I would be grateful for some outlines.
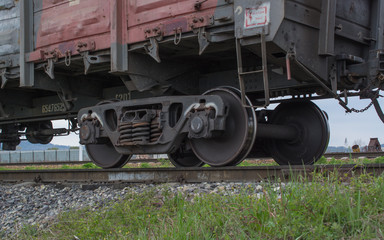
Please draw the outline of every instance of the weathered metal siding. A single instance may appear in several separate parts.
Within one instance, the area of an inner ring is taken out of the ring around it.
[[[157,28],[161,31],[163,36],[167,36],[174,35],[176,30],[180,28],[182,32],[188,32],[193,30],[194,19],[203,20],[198,24],[205,25],[210,25],[215,11],[219,4],[219,0],[200,1],[203,2],[199,11],[196,11],[195,6],[197,1],[183,0],[155,0],[149,1],[133,0],[129,0],[129,4],[127,6],[128,26],[129,30],[128,36],[128,42],[133,43],[146,40],[146,36],[153,34],[153,30]]]
[[[4,56],[14,55],[19,53],[20,46],[19,43],[19,30],[20,26],[19,13],[19,1],[9,0],[0,0],[0,60]]]
[[[65,52],[69,51],[73,54],[79,54],[78,47],[79,43],[87,43],[89,48],[93,51],[98,50],[109,49],[116,39],[113,34],[111,38],[111,32],[118,31],[126,36],[119,43],[124,44],[145,41],[152,36],[154,29],[159,29],[160,36],[171,36],[175,34],[175,30],[179,29],[183,32],[188,32],[201,26],[206,26],[211,25],[216,8],[219,4],[219,0],[209,0],[203,3],[197,12],[195,6],[196,2],[187,0],[174,0],[170,1],[162,0],[144,1],[134,0],[124,1],[119,7],[124,6],[123,16],[115,20],[117,14],[115,8],[117,0],[34,0],[34,51],[30,54],[29,61],[35,61],[44,60],[43,54],[57,49],[59,57],[63,57]],[[114,24],[118,22],[123,25],[123,29],[117,28]],[[125,20],[128,24],[125,25],[120,22]],[[199,23],[194,23],[195,19],[199,19]],[[91,48],[91,43],[94,44]]]
[[[69,51],[73,54],[78,53],[80,43],[86,43],[88,48],[92,50],[98,50],[110,48],[110,1],[102,0],[83,0],[79,1],[57,0],[34,0],[34,31],[35,37],[34,42],[35,50],[30,57],[30,61],[42,60],[42,54],[48,53],[57,50],[59,57],[63,57],[65,52]]]

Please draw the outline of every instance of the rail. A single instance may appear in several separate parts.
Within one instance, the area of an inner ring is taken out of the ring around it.
[[[275,166],[253,167],[235,167],[213,168],[202,168],[180,169],[175,168],[117,169],[108,170],[102,169],[74,170],[34,170],[12,171],[0,171],[0,182],[5,183],[33,182],[46,184],[55,183],[59,183],[108,184],[137,183],[168,183],[177,182],[188,183],[211,182],[246,182],[259,181],[265,179],[288,179],[291,174],[297,174],[310,176],[310,172],[339,171],[344,176],[350,176],[363,173],[382,174],[384,169],[384,164],[375,164],[371,165],[326,165],[304,166]]]
[[[330,157],[334,157],[335,159],[348,158],[353,158],[351,159],[360,158],[375,158],[384,156],[384,152],[360,152],[358,153],[328,153],[324,154],[324,157],[328,158]]]

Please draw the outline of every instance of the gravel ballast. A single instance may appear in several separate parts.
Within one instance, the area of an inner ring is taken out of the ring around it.
[[[68,186],[56,185],[43,185],[31,183],[26,183],[17,185],[0,185],[0,237],[15,235],[25,224],[32,225],[38,225],[43,228],[49,225],[57,217],[60,212],[88,207],[93,211],[107,204],[119,201],[124,198],[126,194],[134,193],[138,194],[149,190],[153,190],[160,194],[162,191],[167,190],[173,194],[182,193],[192,200],[195,195],[219,193],[224,195],[244,193],[261,197],[263,194],[263,188],[261,183],[212,183],[190,184],[180,184],[176,183],[156,185],[150,184],[134,184],[123,187],[116,188],[112,186],[72,185]],[[280,191],[280,185],[274,187],[274,191]]]

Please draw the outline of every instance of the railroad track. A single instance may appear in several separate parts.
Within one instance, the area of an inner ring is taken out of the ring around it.
[[[357,158],[361,157],[370,158],[375,158],[384,156],[384,152],[361,152],[359,153],[328,153],[324,154],[324,157],[328,158],[329,157],[334,157],[335,159],[348,158]]]
[[[76,165],[81,164],[92,163],[92,161],[60,161],[52,162],[54,161],[50,162],[37,162],[13,163],[0,163],[0,166],[28,166],[35,165],[33,166],[46,165]],[[151,158],[153,159],[132,159],[128,162],[131,163],[152,163],[159,162],[159,160],[157,159]]]
[[[167,183],[176,182],[189,183],[212,182],[240,182],[259,181],[265,179],[272,179],[277,178],[286,179],[292,174],[309,174],[315,171],[327,172],[336,170],[343,174],[342,176],[354,175],[364,173],[382,174],[384,169],[384,164],[373,164],[369,165],[327,165],[305,166],[281,166],[247,167],[203,168],[180,169],[176,168],[116,169],[107,170],[103,169],[77,170],[30,170],[8,171],[0,171],[0,182],[6,183],[34,182],[47,184],[56,183],[108,184],[127,183]]]
[[[324,157],[329,158],[334,157],[335,159],[348,158],[357,158],[361,157],[370,158],[375,158],[384,156],[384,152],[366,152],[362,153],[328,153],[324,154]],[[91,161],[57,161],[55,162],[32,162],[18,163],[20,162],[14,163],[0,163],[0,166],[20,166],[41,165],[69,165],[82,164],[91,163]],[[158,159],[151,158],[153,159],[132,159],[128,162],[131,163],[153,163],[158,162]],[[269,159],[271,158],[267,158],[265,159]]]

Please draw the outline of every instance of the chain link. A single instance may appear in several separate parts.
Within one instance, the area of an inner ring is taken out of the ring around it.
[[[373,104],[373,99],[377,99],[380,95],[380,88],[381,90],[384,84],[384,78],[382,73],[378,78],[378,79],[380,82],[378,89],[375,94],[371,99],[372,100],[370,104],[368,104],[365,108],[359,109],[352,108],[348,108],[344,102],[339,98],[338,99],[341,104],[346,110],[348,112],[362,113],[368,110]],[[370,91],[371,87],[373,87],[373,82],[370,82],[368,86],[360,92],[362,93]]]
[[[362,113],[368,110],[373,104],[373,103],[372,101],[369,105],[362,109],[358,110],[354,108],[349,109],[353,112],[358,113]]]

